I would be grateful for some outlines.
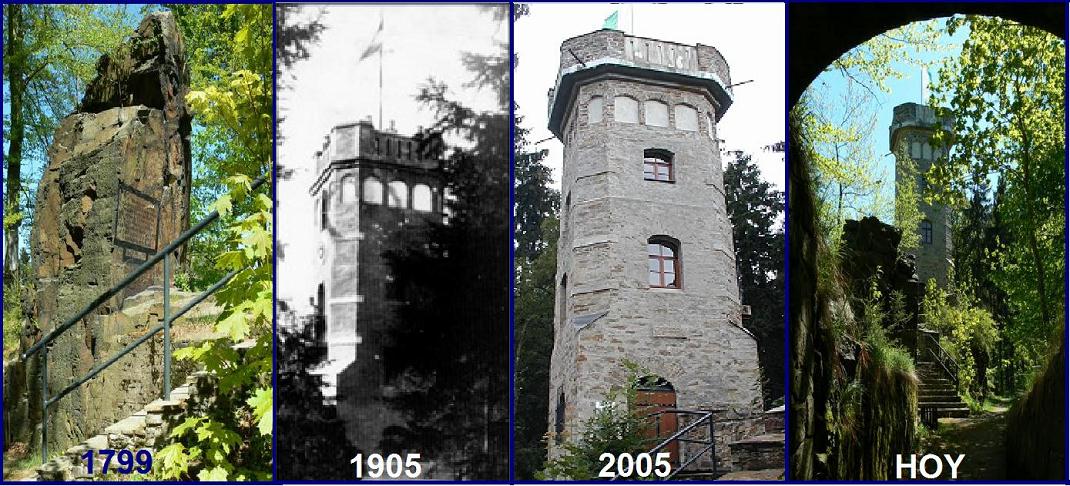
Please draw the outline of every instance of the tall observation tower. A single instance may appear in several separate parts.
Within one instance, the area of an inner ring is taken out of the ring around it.
[[[564,144],[560,233],[558,254],[554,349],[551,360],[549,421],[552,456],[561,438],[577,432],[585,419],[590,418],[610,387],[624,385],[628,376],[627,361],[643,366],[650,372],[638,399],[646,405],[695,410],[712,410],[724,415],[750,414],[761,407],[756,339],[742,327],[731,224],[727,215],[716,124],[733,103],[728,65],[716,48],[629,36],[619,31],[604,29],[566,40],[561,46],[559,78],[549,97],[550,129]]]
[[[917,177],[916,186],[923,197],[927,188],[923,174],[929,170],[933,162],[947,156],[948,148],[935,145],[931,139],[938,125],[950,130],[952,123],[949,119],[937,119],[934,108],[916,103],[905,103],[895,107],[893,111],[893,119],[889,129],[890,147],[894,154],[900,145],[917,167]],[[948,209],[942,205],[932,205],[921,202],[919,206],[924,217],[917,230],[920,236],[920,246],[917,252],[917,273],[923,285],[931,279],[935,279],[939,287],[946,287],[948,271],[952,264],[951,259],[952,243],[950,223],[948,217]],[[897,189],[905,182],[901,180],[900,171],[897,171],[896,179]]]

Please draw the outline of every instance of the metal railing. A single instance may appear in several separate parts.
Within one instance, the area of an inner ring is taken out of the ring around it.
[[[61,325],[53,329],[20,356],[23,362],[37,353],[41,353],[40,379],[42,400],[41,451],[42,463],[47,462],[48,407],[57,402],[114,363],[157,334],[163,331],[163,359],[162,398],[169,401],[171,390],[171,323],[179,318],[229,282],[239,272],[235,269],[227,274],[176,312],[170,313],[170,281],[172,269],[172,258],[170,254],[219,218],[218,210],[212,212],[130,273],[119,282],[93,300]],[[48,384],[48,351],[52,342],[101,305],[119,293],[162,260],[163,262],[163,314],[160,324],[103,362],[95,366],[87,373],[64,388],[54,396],[50,396]],[[267,181],[268,174],[264,174],[252,182],[249,191],[250,195]]]
[[[717,464],[713,415],[713,411],[696,411],[677,409],[664,409],[645,416],[652,419],[655,425],[655,435],[660,437],[660,416],[666,414],[673,414],[679,416],[694,416],[699,417],[686,426],[681,428],[648,451],[650,457],[657,457],[657,453],[674,443],[692,443],[704,445],[702,449],[694,453],[689,453],[687,458],[677,467],[673,468],[669,475],[659,480],[667,480],[671,479],[702,457],[708,452],[711,463],[711,476],[716,476]],[[703,426],[707,427],[708,435],[704,438],[688,438],[687,435]],[[620,476],[615,476],[611,481],[618,480]]]
[[[938,364],[948,378],[955,386],[958,391],[959,383],[958,373],[959,368],[954,358],[939,343],[936,337],[929,333],[923,333],[926,337],[928,341],[927,346],[928,351],[934,362]]]

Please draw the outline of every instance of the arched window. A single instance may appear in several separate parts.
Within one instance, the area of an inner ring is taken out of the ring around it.
[[[679,289],[681,281],[680,276],[681,265],[679,257],[679,243],[674,239],[663,236],[655,236],[648,239],[648,282],[651,288],[668,288]]]
[[[321,229],[327,229],[329,225],[330,199],[330,195],[329,191],[325,188],[322,193],[321,216]]]
[[[638,123],[638,101],[632,98],[625,96],[618,96],[614,98],[614,121],[622,123]]]
[[[394,181],[389,184],[388,197],[388,206],[392,207],[405,208],[408,200],[408,190],[406,184],[402,181]]]
[[[555,412],[555,442],[560,443],[563,441],[565,428],[565,397],[563,392],[560,391]]]
[[[693,131],[698,131],[698,115],[696,109],[687,105],[679,104],[674,106],[674,112],[676,124],[676,128],[680,130]]]
[[[920,224],[921,242],[924,244],[933,244],[933,228],[931,222],[927,220],[922,220]]]
[[[707,132],[708,136],[711,140],[715,139],[714,126],[714,120],[712,114],[706,113],[707,123]]]
[[[588,124],[598,123],[602,121],[603,117],[603,98],[600,96],[593,96],[588,103],[587,112],[587,116]]]
[[[646,149],[644,152],[644,179],[656,181],[670,182],[674,182],[673,159],[673,154],[668,151],[660,149]]]
[[[558,301],[558,315],[562,327],[567,321],[567,312],[568,308],[567,304],[568,300],[568,291],[567,274],[562,276],[560,284],[560,297]]]
[[[341,203],[352,203],[357,201],[357,189],[356,178],[351,175],[346,175],[341,180]]]
[[[366,203],[380,205],[383,201],[383,189],[382,184],[376,177],[369,177],[364,180],[362,189],[363,201]]]
[[[668,108],[665,103],[655,100],[648,100],[644,102],[644,107],[645,115],[644,120],[646,125],[662,127],[669,127]]]
[[[429,186],[425,184],[416,184],[413,189],[413,209],[417,211],[426,212],[430,212],[432,209],[432,192]]]

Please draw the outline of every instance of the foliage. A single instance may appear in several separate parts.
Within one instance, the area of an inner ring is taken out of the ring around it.
[[[554,344],[554,323],[559,220],[552,216],[543,220],[541,237],[547,246],[534,261],[523,263],[517,258],[518,274],[514,305],[516,369],[515,386],[515,414],[516,474],[519,479],[528,480],[533,479],[536,472],[542,468],[547,452],[543,438],[548,428],[550,359]]]
[[[193,88],[198,93],[186,99],[191,109],[200,113],[193,120],[194,126],[191,137],[192,166],[194,170],[191,199],[191,221],[198,221],[213,209],[212,204],[225,193],[224,179],[235,174],[258,175],[264,166],[263,154],[271,150],[271,131],[246,127],[250,124],[270,123],[272,74],[272,13],[269,7],[250,5],[202,4],[164,4],[171,10],[184,37]],[[227,250],[226,233],[214,227],[195,237],[187,246],[186,272],[189,276],[188,288],[203,289],[213,284],[226,273],[215,265],[217,255]],[[241,119],[224,120],[225,113],[202,112],[201,104],[210,97],[223,104],[232,105],[227,111],[239,114]],[[238,215],[250,211],[245,202],[234,200],[239,206]],[[234,112],[233,107],[238,104],[253,111]],[[268,118],[256,119],[248,113],[266,113]],[[223,221],[223,226],[235,223],[231,217]]]
[[[1015,342],[1026,343],[1035,362],[1045,355],[1047,342],[1062,316],[1063,286],[1055,282],[1064,273],[1065,169],[1065,45],[1062,40],[1040,29],[995,18],[956,15],[947,22],[951,32],[968,27],[970,34],[959,57],[948,60],[940,70],[940,81],[934,93],[934,101],[949,107],[944,114],[953,118],[955,148],[946,163],[935,165],[928,175],[930,184],[944,188],[932,198],[945,203],[962,203],[969,183],[995,175],[1005,188],[997,211],[1007,237],[989,257],[997,286],[1006,293],[1011,307],[1007,331]],[[953,133],[941,133],[940,137],[949,138]]]
[[[941,32],[936,22],[914,22],[876,36],[845,53],[826,68],[824,72],[837,74],[846,80],[846,89],[833,94],[823,83],[815,82],[807,88],[798,104],[808,108],[799,112],[799,122],[807,128],[810,147],[821,228],[830,244],[837,245],[844,220],[865,215],[884,217],[886,203],[881,188],[887,183],[878,169],[879,159],[868,142],[876,128],[880,100],[878,94],[889,92],[888,80],[904,78],[905,74],[897,68],[896,63],[918,64],[914,57],[915,53],[945,49],[939,40]]]
[[[763,376],[763,398],[765,408],[773,407],[773,402],[784,395],[783,351],[784,347],[784,287],[782,273],[784,262],[784,230],[781,221],[784,209],[783,193],[774,189],[770,183],[762,179],[760,172],[750,155],[739,152],[725,167],[724,176],[727,210],[732,226],[738,282],[743,303],[751,306],[752,316],[745,323],[758,340],[760,370]]]
[[[536,475],[539,480],[571,480],[588,481],[598,479],[597,475],[604,464],[598,457],[605,452],[617,455],[625,453],[636,454],[646,452],[654,445],[654,439],[646,436],[643,431],[649,427],[649,420],[644,417],[643,409],[636,405],[637,392],[644,378],[650,374],[634,364],[624,363],[631,373],[625,385],[611,387],[595,409],[594,414],[582,424],[579,436],[576,440],[567,439],[560,445],[564,453],[547,461],[544,469]]]
[[[906,74],[893,65],[899,61],[921,66],[915,59],[916,54],[923,51],[933,51],[945,48],[940,41],[941,29],[935,21],[914,22],[878,35],[857,46],[844,54],[827,67],[825,71],[837,71],[854,82],[860,84],[875,97],[876,90],[889,93],[888,81],[902,79]]]
[[[514,258],[515,286],[514,290],[515,410],[514,440],[515,446],[516,478],[531,481],[543,467],[548,452],[543,437],[548,428],[550,359],[554,344],[554,322],[558,239],[560,228],[559,216],[561,194],[553,186],[551,169],[542,163],[549,151],[530,147],[527,137],[531,131],[523,126],[523,117],[517,113],[514,118]],[[529,8],[524,4],[515,4],[513,22],[528,14]],[[513,57],[514,67],[519,62],[515,51]],[[514,112],[519,113],[520,107],[514,105]]]
[[[516,373],[515,380],[515,414],[516,472],[518,479],[534,479],[535,472],[541,469],[547,452],[541,438],[548,428],[549,398],[549,370],[554,338],[554,314],[559,224],[557,217],[560,195],[552,186],[550,169],[541,163],[547,150],[529,151],[526,136],[529,131],[521,126],[522,117],[516,115],[514,123],[515,180],[514,191],[516,231],[514,235],[516,284],[514,305]]]
[[[272,270],[272,197],[251,189],[252,176],[266,172],[271,165],[271,79],[249,69],[240,69],[228,75],[202,77],[186,101],[209,133],[228,134],[228,148],[215,154],[220,156],[216,169],[229,175],[221,195],[204,210],[217,210],[226,226],[219,234],[224,250],[213,257],[214,266],[220,273],[237,272],[230,282],[214,296],[223,310],[214,327],[223,337],[177,351],[175,358],[194,360],[218,381],[214,402],[199,416],[191,417],[170,432],[173,442],[159,451],[157,464],[162,478],[240,481],[270,479],[272,419],[272,338],[271,327],[273,303]],[[190,39],[210,39],[223,44],[194,46],[194,50],[229,50],[230,61],[255,56],[245,66],[270,65],[270,5],[225,5],[220,15],[226,25],[212,24],[233,34],[228,36],[191,34]],[[207,19],[216,5],[189,6],[193,10],[175,11],[178,16],[188,15],[195,19]],[[178,22],[189,29],[190,17]],[[232,70],[241,64],[227,64]]]
[[[422,146],[438,143],[450,136],[464,141],[463,147],[455,148],[441,160],[441,175],[451,199],[447,199],[448,222],[429,220],[421,224],[431,244],[404,236],[414,228],[406,225],[391,233],[369,236],[399,242],[400,248],[385,255],[399,293],[396,319],[407,324],[391,328],[383,356],[386,382],[397,386],[397,394],[387,400],[403,417],[402,425],[389,427],[381,446],[384,452],[402,447],[435,457],[454,471],[457,479],[483,479],[508,477],[509,377],[509,328],[505,324],[509,319],[509,183],[510,123],[508,96],[492,111],[478,112],[451,98],[445,84],[430,79],[416,99],[434,112],[437,121],[418,137]],[[492,56],[465,55],[462,60],[474,77],[466,86],[493,90],[499,101],[503,100],[501,89],[507,87],[509,74],[508,49],[504,48]],[[501,6],[492,7],[495,18],[500,18]]]
[[[906,143],[901,141],[895,149],[896,167],[895,220],[895,226],[901,231],[901,237],[898,247],[898,253],[900,257],[911,253],[920,247],[921,237],[918,229],[924,218],[921,208],[923,188],[919,183],[919,173],[916,162],[908,155]]]
[[[958,375],[960,392],[966,394],[974,401],[983,400],[989,393],[986,376],[990,355],[994,350],[999,339],[995,322],[990,313],[975,302],[971,296],[958,289],[945,290],[940,288],[932,280],[927,283],[923,306],[926,324],[941,334],[940,345],[952,355],[959,367]]]
[[[545,220],[558,214],[560,203],[560,193],[552,187],[552,178],[551,169],[542,163],[549,152],[544,149],[528,151],[526,137],[530,130],[521,126],[523,117],[517,115],[515,122],[515,131],[514,148],[515,153],[514,184],[514,198],[516,205],[514,209],[515,231],[515,255],[521,263],[536,260],[540,252],[548,248],[548,243],[543,237],[542,225]]]
[[[806,107],[800,113],[799,120],[809,135],[814,184],[818,205],[820,229],[830,243],[837,244],[845,219],[878,212],[881,205],[879,198],[881,183],[873,148],[866,142],[875,128],[877,119],[875,110],[853,82],[849,82],[847,90],[838,97],[813,89],[807,89],[798,105]]]
[[[291,331],[280,329],[277,387],[286,392],[281,394],[276,421],[279,431],[275,456],[281,480],[336,480],[353,476],[349,459],[360,451],[348,441],[344,422],[338,417],[336,407],[324,405],[322,376],[309,372],[324,361],[324,349],[318,346],[313,333],[313,319],[323,319],[323,316],[310,316],[299,329]]]
[[[835,374],[829,400],[828,417],[830,453],[828,457],[829,468],[836,479],[854,479],[881,480],[892,477],[895,453],[912,450],[917,424],[917,381],[914,375],[914,363],[911,355],[888,336],[886,326],[896,318],[885,310],[884,297],[878,289],[877,278],[873,278],[867,295],[861,296],[863,312],[858,322],[860,341],[846,336],[839,338],[856,353],[857,360],[852,374]]]
[[[86,85],[96,73],[96,62],[100,55],[115,51],[125,38],[133,21],[128,15],[126,5],[80,5],[4,4],[4,29],[3,58],[4,87],[5,197],[4,227],[6,264],[5,277],[13,278],[18,259],[20,233],[30,226],[21,223],[33,220],[33,187],[45,165],[46,151],[51,144],[53,132],[61,119],[74,111]]]

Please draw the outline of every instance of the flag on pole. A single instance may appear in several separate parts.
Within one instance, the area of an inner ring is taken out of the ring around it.
[[[619,11],[614,11],[610,16],[606,18],[603,25],[603,29],[609,29],[618,30],[618,17]]]
[[[362,61],[371,56],[382,51],[382,42],[380,38],[384,29],[384,22],[382,16],[379,25],[370,43],[359,58],[358,62]]]

